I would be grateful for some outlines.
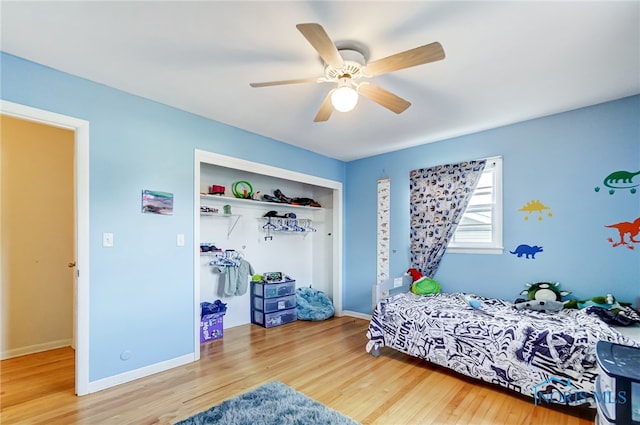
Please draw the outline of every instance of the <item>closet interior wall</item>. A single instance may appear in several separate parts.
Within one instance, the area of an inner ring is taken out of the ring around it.
[[[296,287],[311,286],[323,291],[333,299],[333,282],[333,190],[308,184],[216,165],[202,163],[200,170],[200,204],[219,211],[200,216],[200,243],[210,243],[223,250],[232,249],[240,252],[243,258],[251,264],[256,274],[271,272],[281,272],[296,280]],[[224,318],[224,329],[250,323],[251,315],[249,290],[241,295],[227,296],[222,293],[224,282],[211,264],[212,256],[205,253],[200,255],[200,301],[212,302],[218,299],[227,304],[227,312]],[[277,211],[278,215],[294,213],[298,219],[310,219],[314,231],[300,232],[266,231],[267,220],[263,216],[270,211]],[[311,198],[320,203],[321,207],[305,207],[261,201],[263,194],[273,195],[276,188],[289,197]],[[234,198],[232,187],[237,181],[248,181],[254,190],[254,201]],[[225,195],[206,195],[212,185],[225,186]],[[224,213],[224,205],[230,205],[231,215]]]

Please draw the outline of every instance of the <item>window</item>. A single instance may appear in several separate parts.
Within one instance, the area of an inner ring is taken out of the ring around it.
[[[487,163],[474,192],[453,236],[447,248],[447,253],[464,253],[503,254],[502,227],[502,157],[497,157],[487,158]]]

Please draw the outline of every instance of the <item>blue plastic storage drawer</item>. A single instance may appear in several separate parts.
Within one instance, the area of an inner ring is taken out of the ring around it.
[[[273,327],[281,325],[292,322],[297,320],[297,312],[296,308],[291,308],[293,309],[284,310],[271,313],[266,313],[257,310],[253,310],[252,317],[252,322],[267,328]]]
[[[252,286],[253,294],[254,295],[264,298],[274,298],[287,296],[291,295],[295,295],[295,280],[278,283],[252,282]]]
[[[288,309],[296,307],[296,295],[292,295],[283,297],[275,298],[264,298],[254,295],[253,300],[253,306],[254,308],[267,313]]]

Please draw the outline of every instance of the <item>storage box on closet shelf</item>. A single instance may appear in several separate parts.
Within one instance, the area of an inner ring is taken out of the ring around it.
[[[203,215],[212,215],[220,213],[219,212],[219,210],[220,209],[212,207],[203,205],[201,206],[200,207],[200,214]]]

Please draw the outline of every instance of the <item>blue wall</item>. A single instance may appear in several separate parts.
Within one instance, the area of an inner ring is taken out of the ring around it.
[[[603,226],[640,218],[640,186],[635,194],[621,190],[610,196],[601,183],[607,175],[616,170],[640,171],[640,95],[624,99],[452,139],[355,161],[348,163],[346,189],[345,309],[371,313],[371,287],[376,278],[376,181],[383,173],[391,178],[391,237],[390,276],[401,275],[409,266],[409,171],[424,167],[498,155],[503,156],[504,204],[504,255],[445,254],[435,278],[441,283],[445,292],[461,291],[515,300],[525,284],[538,281],[559,281],[562,288],[572,291],[578,299],[611,293],[621,300],[635,301],[640,294],[640,243],[633,250],[623,246],[613,248],[608,238],[618,239],[617,231]],[[524,214],[517,210],[534,198],[551,207],[553,215],[542,220],[524,220]],[[533,260],[520,258],[508,253],[521,243],[542,245],[545,249]],[[640,183],[640,176],[636,176],[635,183]],[[595,192],[597,185],[604,190]]]
[[[634,250],[612,246],[606,239],[617,235],[603,225],[633,220],[640,215],[640,193],[618,192],[613,195],[593,191],[610,172],[618,170],[640,171],[640,95],[630,98],[352,162],[347,164],[128,94],[2,53],[1,99],[90,121],[90,242],[91,254],[90,381],[98,380],[193,352],[193,251],[175,246],[176,233],[185,233],[187,246],[193,246],[193,150],[200,149],[315,175],[345,183],[345,238],[344,309],[370,314],[371,286],[376,280],[376,181],[383,173],[391,178],[391,274],[400,276],[409,266],[409,203],[408,176],[411,169],[495,155],[504,157],[504,248],[512,249],[521,242],[538,242],[546,249],[533,260],[518,259],[507,252],[502,255],[446,254],[436,277],[447,291],[464,291],[513,300],[528,281],[556,280],[581,298],[611,292],[622,300],[640,296],[640,245]],[[175,193],[175,209],[172,217],[140,214],[140,193],[143,188]],[[525,222],[518,209],[531,199],[539,199],[552,208],[553,217]],[[101,247],[101,232],[114,232],[115,248]],[[119,358],[124,349],[133,353],[126,363]],[[312,172],[303,165],[314,163]]]
[[[293,170],[341,182],[346,179],[344,163],[113,89],[2,53],[1,95],[4,100],[87,120],[90,126],[90,382],[188,354],[193,352],[194,294],[193,247],[194,148]],[[140,214],[142,188],[174,193],[174,214],[170,216]],[[103,232],[114,232],[114,247],[106,249],[101,246]],[[176,236],[179,232],[186,235],[186,247],[176,247]],[[120,353],[127,349],[133,354],[128,361],[120,360]],[[307,164],[315,164],[311,171]]]

